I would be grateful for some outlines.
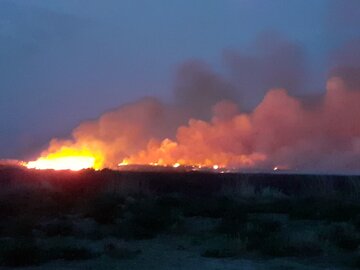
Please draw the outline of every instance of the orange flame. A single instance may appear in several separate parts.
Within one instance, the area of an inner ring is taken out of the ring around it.
[[[38,169],[45,170],[43,169],[62,170],[68,170],[77,171],[90,168],[97,170],[102,167],[102,160],[101,156],[90,152],[89,150],[81,150],[70,148],[61,148],[58,152],[52,153],[41,157],[34,161],[31,161],[25,164],[26,167],[30,169]]]

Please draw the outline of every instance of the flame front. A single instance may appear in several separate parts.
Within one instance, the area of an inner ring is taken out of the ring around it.
[[[39,169],[43,170],[47,169],[58,170],[67,170],[78,171],[83,169],[87,169],[91,168],[96,170],[101,168],[101,160],[100,156],[92,153],[88,150],[80,150],[69,148],[62,148],[57,152],[46,155],[41,157],[34,161],[31,161],[26,164],[26,167],[30,169]]]

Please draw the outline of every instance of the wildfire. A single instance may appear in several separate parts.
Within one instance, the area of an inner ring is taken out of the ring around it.
[[[96,170],[101,168],[102,160],[99,155],[93,155],[90,151],[86,150],[79,150],[68,148],[64,148],[59,150],[60,151],[43,156],[34,161],[31,161],[25,164],[26,167],[30,169],[36,169],[43,170],[47,169],[58,170],[67,170],[78,171],[84,169],[92,168]]]
[[[335,164],[340,169],[359,171],[358,161],[360,153],[360,126],[356,117],[360,114],[360,91],[347,90],[346,84],[337,77],[328,81],[328,88],[323,97],[323,101],[308,107],[303,100],[290,96],[285,89],[273,89],[267,92],[260,104],[250,113],[242,112],[232,101],[221,101],[214,106],[212,116],[209,121],[192,118],[185,124],[178,126],[174,134],[165,135],[168,128],[174,128],[171,122],[178,119],[177,111],[153,99],[146,99],[103,114],[98,119],[82,123],[73,131],[71,139],[52,139],[47,150],[39,159],[24,164],[27,168],[65,170],[79,170],[87,168],[99,169],[103,168],[120,169],[154,166],[156,170],[175,168],[179,171],[202,170],[220,173],[229,171],[252,170],[262,170],[280,172],[295,169],[332,169]],[[335,162],[336,157],[342,162]]]
[[[190,135],[179,138],[179,142],[176,142],[168,138],[166,138],[160,141],[151,140],[146,147],[146,148],[123,159],[118,165],[119,167],[129,165],[144,165],[164,167],[183,168],[192,168],[193,170],[208,169],[217,171],[223,168],[253,168],[259,162],[266,160],[266,155],[261,153],[256,153],[246,154],[226,152],[219,151],[216,143],[212,146],[206,145],[194,145],[190,148],[187,141],[183,140],[193,136]],[[182,127],[182,132],[185,132],[185,127]]]
[[[176,163],[174,164],[173,165],[174,168],[177,168],[182,165],[180,163]]]

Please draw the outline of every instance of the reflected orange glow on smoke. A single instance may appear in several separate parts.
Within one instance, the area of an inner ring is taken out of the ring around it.
[[[200,149],[195,146],[191,148],[193,150],[188,153],[188,149],[169,139],[166,139],[159,143],[154,141],[150,142],[147,148],[136,155],[124,159],[119,165],[130,164],[147,164],[161,166],[171,166],[175,167],[184,166],[204,167],[217,169],[220,167],[234,167],[239,168],[244,167],[248,168],[256,165],[258,161],[266,160],[266,156],[262,154],[254,154],[246,155],[227,153],[222,153],[204,148]]]
[[[263,168],[271,170],[275,168],[300,169],[357,169],[360,156],[360,126],[358,122],[360,111],[360,91],[349,90],[341,78],[335,77],[328,81],[327,90],[321,101],[310,106],[306,105],[303,100],[290,96],[285,89],[275,89],[268,91],[260,104],[251,112],[242,112],[232,101],[220,101],[214,106],[211,121],[190,119],[187,125],[181,125],[177,128],[175,136],[169,138],[163,130],[167,127],[171,113],[163,104],[153,99],[147,99],[123,107],[103,115],[97,120],[86,122],[75,129],[72,140],[53,140],[48,150],[37,161],[27,163],[28,167],[37,168],[72,169],[93,168],[98,169],[106,167],[113,168],[134,164],[138,165],[169,166],[176,168],[181,166],[204,167],[216,170],[224,168]]]

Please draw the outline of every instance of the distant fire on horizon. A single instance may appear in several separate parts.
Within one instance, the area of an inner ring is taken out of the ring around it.
[[[275,171],[280,169],[319,170],[334,169],[348,171],[359,169],[360,147],[360,126],[359,122],[360,108],[360,91],[349,88],[341,77],[333,76],[327,81],[327,89],[320,101],[310,105],[303,99],[292,96],[284,89],[272,89],[268,91],[261,102],[250,112],[241,111],[236,102],[228,100],[220,100],[213,105],[209,120],[190,117],[180,108],[175,108],[154,98],[146,98],[103,114],[98,119],[82,123],[72,132],[72,138],[68,140],[52,139],[49,146],[36,160],[27,162],[25,166],[29,168],[62,170],[67,169],[74,171],[89,168],[97,169],[108,168],[117,169],[129,165],[146,165],[150,166],[208,168],[215,170],[227,168],[248,169],[266,169]]]

